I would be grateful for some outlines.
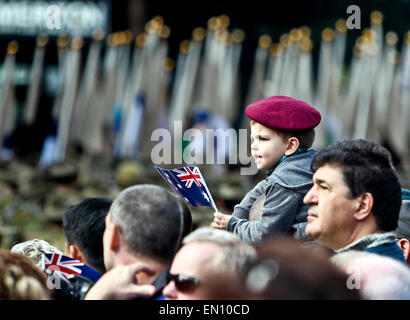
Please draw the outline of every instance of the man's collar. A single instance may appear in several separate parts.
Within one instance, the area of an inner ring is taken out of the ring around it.
[[[362,250],[384,244],[385,243],[390,243],[394,241],[395,239],[395,234],[394,230],[389,232],[379,233],[375,233],[367,235],[340,249],[334,251],[338,253],[344,252],[350,250]]]

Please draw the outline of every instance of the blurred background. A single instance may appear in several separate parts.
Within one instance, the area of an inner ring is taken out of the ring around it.
[[[158,141],[151,141],[151,133],[158,128],[166,128],[172,133],[176,121],[181,121],[183,129],[247,129],[248,123],[242,112],[248,103],[273,95],[287,95],[307,101],[321,112],[323,120],[316,133],[315,148],[320,149],[341,139],[363,138],[381,143],[390,150],[403,187],[410,188],[410,22],[410,0],[379,0],[355,1],[353,11],[346,12],[352,2],[340,0],[282,1],[210,1],[109,0],[103,1],[0,1],[0,235],[1,247],[9,248],[13,243],[34,238],[47,240],[62,249],[65,241],[61,231],[61,217],[65,210],[87,197],[115,197],[122,188],[138,183],[154,183],[168,187],[152,166],[151,151]],[[216,165],[206,164],[199,166],[219,207],[229,211],[263,175],[239,176],[240,163]],[[195,227],[209,224],[212,219],[211,208],[192,208]],[[181,151],[189,146],[199,154],[206,155],[214,146],[182,140]],[[238,145],[229,143],[216,151],[226,158]],[[160,166],[174,168],[184,164],[172,162]]]

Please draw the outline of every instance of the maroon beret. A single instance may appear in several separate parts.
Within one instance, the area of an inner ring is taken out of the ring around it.
[[[321,122],[321,115],[316,109],[304,101],[295,99],[287,96],[273,96],[268,98],[257,101],[247,106],[245,112],[249,118],[269,128],[283,130],[304,130],[316,127]]]

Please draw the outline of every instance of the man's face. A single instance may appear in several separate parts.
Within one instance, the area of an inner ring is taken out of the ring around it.
[[[221,251],[221,247],[215,244],[207,242],[193,242],[183,246],[177,253],[171,266],[170,273],[173,275],[182,275],[195,278],[199,280],[199,284],[192,290],[187,291],[180,288],[178,286],[173,279],[163,290],[163,294],[167,299],[184,300],[200,300],[209,299],[209,281],[212,281],[212,275],[211,266],[215,258]]]
[[[259,170],[267,170],[273,167],[284,155],[286,151],[287,147],[287,142],[283,141],[282,137],[275,131],[256,122],[251,125],[251,149],[252,157],[254,158],[256,165]]]
[[[357,208],[357,200],[348,198],[349,190],[343,179],[342,170],[338,167],[334,166],[324,165],[317,170],[313,177],[313,186],[305,196],[303,202],[310,205],[307,219],[308,223],[305,230],[307,235],[312,236],[320,243],[334,250],[336,250],[344,247],[352,242],[352,232],[355,222],[353,214]]]

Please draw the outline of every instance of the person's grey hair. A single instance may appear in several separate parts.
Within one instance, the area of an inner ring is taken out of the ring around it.
[[[29,258],[40,268],[42,264],[42,258],[44,254],[48,253],[56,253],[61,255],[63,254],[60,250],[55,247],[50,245],[47,241],[36,239],[32,239],[34,240],[29,240],[15,245],[11,248],[11,252],[15,253],[20,254]]]
[[[340,268],[345,268],[347,264],[355,259],[362,258],[370,258],[374,256],[376,254],[365,251],[353,250],[349,250],[347,251],[335,254],[331,257],[330,256],[330,261],[335,265]]]
[[[184,238],[183,243],[184,245],[196,242],[206,242],[215,244],[221,247],[222,251],[216,258],[211,265],[211,267],[214,271],[221,272],[225,272],[228,274],[243,275],[246,271],[246,269],[257,259],[256,251],[253,247],[243,241],[237,236],[232,233],[227,231],[208,228],[201,228],[196,230]]]
[[[182,231],[182,209],[175,195],[161,187],[153,185],[136,185],[123,190],[114,201],[111,208],[111,220],[119,227],[121,235],[126,243],[133,252],[152,258],[164,264],[170,264],[180,244]]]
[[[331,260],[334,264],[345,271],[350,277],[354,277],[355,287],[359,286],[361,294],[364,299],[375,300],[410,300],[410,270],[407,266],[392,258],[369,252],[351,250],[346,252],[340,253],[333,256]]]

